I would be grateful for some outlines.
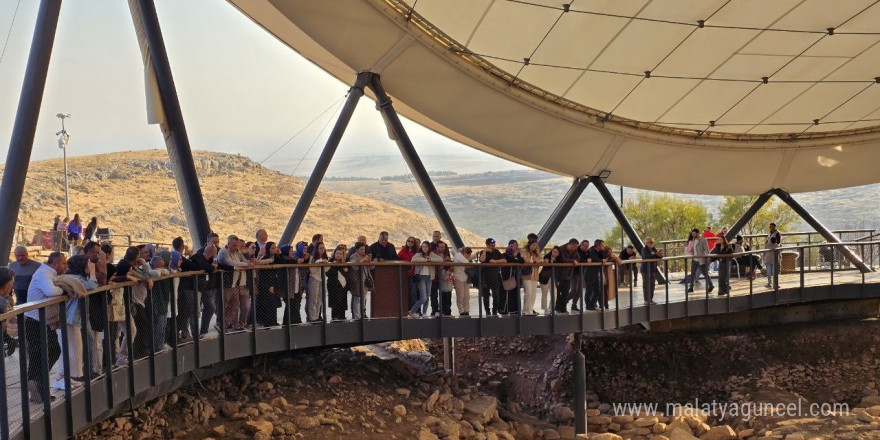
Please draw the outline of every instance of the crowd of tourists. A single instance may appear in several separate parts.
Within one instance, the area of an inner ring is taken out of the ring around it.
[[[371,245],[363,235],[352,245],[327,246],[321,233],[291,246],[277,246],[261,228],[250,242],[229,234],[222,245],[218,233],[209,234],[201,248],[192,252],[178,236],[167,250],[148,244],[128,247],[117,261],[112,245],[95,241],[97,221],[93,218],[84,235],[67,235],[73,245],[70,258],[55,250],[43,264],[30,259],[25,246],[14,249],[15,262],[0,270],[0,312],[12,305],[66,295],[64,317],[56,306],[26,312],[23,329],[18,329],[28,348],[27,378],[31,398],[38,402],[43,395],[40,353],[41,331],[46,330],[48,362],[50,369],[60,358],[62,331],[67,339],[70,379],[75,384],[115,366],[127,365],[129,361],[209,333],[212,328],[224,333],[271,326],[366,318],[366,296],[383,294],[376,280],[383,262],[398,261],[401,298],[410,318],[453,315],[453,303],[461,317],[470,316],[471,287],[476,288],[484,316],[547,313],[606,309],[620,286],[638,286],[640,274],[645,304],[654,304],[653,295],[663,251],[656,248],[653,238],[647,238],[640,253],[630,244],[618,254],[602,240],[570,240],[563,245],[541,250],[536,234],[529,234],[523,245],[513,238],[503,249],[491,238],[485,239],[485,248],[474,252],[469,246],[451,250],[437,230],[428,241],[409,236],[400,248],[389,242],[388,232],[381,232]],[[709,272],[710,260],[717,260],[719,294],[729,294],[730,258],[712,258],[712,254],[733,254],[749,250],[739,236],[733,245],[721,234],[714,236],[693,229],[684,251],[693,257],[685,288],[691,291],[703,275],[710,293],[714,288]],[[764,270],[771,285],[776,262],[748,254],[737,258],[740,266]],[[782,240],[773,223],[764,248],[776,249]],[[7,350],[15,351],[16,341],[7,335],[7,322],[2,323]],[[109,285],[103,292],[87,296],[87,291]],[[64,387],[63,378],[52,386]],[[112,286],[130,281],[126,288]],[[623,264],[629,260],[639,260],[639,264]],[[331,316],[323,316],[328,306]],[[78,221],[78,215],[65,228]]]

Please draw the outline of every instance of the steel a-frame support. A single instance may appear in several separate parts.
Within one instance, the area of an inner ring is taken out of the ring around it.
[[[286,245],[291,244],[302,223],[331,162],[359,100],[364,95],[364,87],[368,85],[372,74],[368,72],[359,73],[353,87],[349,89],[346,101],[329,136],[324,148],[306,184],[288,223],[279,240],[279,244]]]
[[[774,188],[760,195],[750,207],[734,225],[729,230],[726,236],[729,240],[736,236],[742,229],[767,202],[774,195],[776,196],[787,205],[822,236],[829,244],[841,244],[840,239],[830,230],[814,217],[787,192],[779,188]],[[863,273],[872,271],[848,246],[839,246],[839,251],[856,267]]]
[[[543,249],[549,242],[551,238],[558,229],[562,222],[567,216],[577,201],[591,181],[590,178],[575,178],[571,186],[553,212],[538,233],[538,240],[539,248]]]
[[[441,199],[393,107],[392,102],[382,86],[379,75],[371,72],[362,72],[358,76],[354,86],[349,92],[348,98],[319,159],[306,185],[279,243],[290,244],[301,225],[342,137],[359,99],[364,94],[364,87],[369,87],[374,93],[377,99],[377,109],[381,112],[388,130],[393,136],[412,174],[445,232],[457,249],[465,245]]]
[[[17,220],[34,142],[35,134],[42,102],[62,0],[43,0],[39,8],[27,64],[6,160],[0,191],[0,252],[7,256],[13,244]],[[0,261],[0,265],[5,266],[8,260],[4,257]]]
[[[396,142],[412,174],[427,200],[435,216],[456,248],[460,248],[465,245],[457,230],[436,189],[405,130],[392,104],[382,85],[378,74],[373,74],[370,83],[370,88],[375,94],[377,99],[376,106],[382,115],[389,132],[393,134]]]
[[[165,139],[166,146],[186,219],[194,247],[201,247],[205,239],[211,232],[210,225],[178,97],[161,29],[153,0],[129,0],[129,5],[142,53],[146,69],[152,69],[161,100],[162,109],[165,116],[159,123]],[[148,85],[152,79],[147,75]]]

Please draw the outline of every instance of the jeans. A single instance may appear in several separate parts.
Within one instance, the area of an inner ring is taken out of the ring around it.
[[[656,269],[651,267],[647,272],[642,271],[642,276],[643,280],[642,284],[643,290],[643,298],[646,303],[650,303],[653,299],[655,287],[655,283]]]
[[[428,304],[428,295],[431,288],[431,282],[430,275],[418,275],[418,282],[419,298],[410,310],[410,313],[416,313],[423,315],[426,313]]]
[[[492,275],[482,274],[482,288],[481,293],[484,309],[486,315],[492,315],[497,314],[500,304],[500,294],[501,284],[500,275]],[[492,300],[492,306],[490,309],[490,296]]]
[[[359,296],[351,295],[350,307],[352,312],[352,320],[358,320],[362,318],[362,314],[363,296]]]
[[[41,357],[40,335],[41,325],[39,321],[29,317],[25,317],[25,334],[27,354],[27,381],[37,381],[41,394],[43,391],[41,378],[44,373],[48,375],[48,371],[44,372],[40,361]],[[47,327],[47,348],[48,364],[50,371],[59,358],[61,353],[61,348],[58,342],[57,332]]]
[[[201,298],[202,312],[200,329],[199,333],[200,335],[208,332],[212,316],[216,314],[216,304],[218,300],[217,295],[218,297],[219,290],[215,289],[210,289],[202,293]]]
[[[708,289],[714,289],[713,284],[709,275],[708,264],[698,262],[694,259],[691,271],[691,283],[689,289],[692,290],[697,279],[698,275],[698,271],[703,274],[706,280],[706,285]]]
[[[775,286],[775,279],[776,267],[777,267],[775,259],[775,255],[771,253],[768,253],[768,259],[767,257],[764,264],[769,286]]]

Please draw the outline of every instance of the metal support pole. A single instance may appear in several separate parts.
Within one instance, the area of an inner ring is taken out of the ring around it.
[[[176,183],[194,247],[201,247],[205,239],[211,232],[209,220],[204,202],[182,113],[164,41],[153,0],[129,0],[129,5],[144,60],[145,68],[151,68],[154,73],[164,115],[164,120],[160,122]]]
[[[644,245],[642,240],[629,221],[601,178],[597,176],[591,176],[587,178],[595,187],[602,197],[620,225],[622,230],[630,240],[640,256]],[[658,267],[654,274],[659,284],[666,284],[666,279]],[[621,247],[621,252],[624,250]]]
[[[43,0],[40,5],[35,25],[32,41],[6,160],[0,191],[0,247],[0,254],[7,255],[10,251],[13,243],[21,201],[35,136],[57,25],[62,0]],[[3,267],[8,263],[4,257],[0,262]]]
[[[587,430],[587,420],[586,411],[587,407],[586,394],[586,376],[585,357],[582,352],[582,333],[574,333],[573,360],[573,368],[574,384],[575,388],[574,392],[575,434],[586,434]]]
[[[454,338],[443,338],[443,353],[444,369],[451,372],[454,376],[455,372],[455,345]]]
[[[571,186],[558,205],[538,233],[538,240],[539,248],[544,248],[557,230],[583,192],[589,184],[591,180],[584,178],[575,178]]]
[[[730,241],[741,232],[741,231],[752,219],[757,213],[769,200],[773,195],[772,191],[768,191],[758,196],[758,197],[749,208],[734,225],[730,227],[725,237]]]
[[[379,74],[373,74],[369,86],[376,96],[377,102],[376,107],[381,112],[386,125],[390,133],[393,133],[396,142],[413,176],[416,180],[437,219],[456,248],[464,247],[464,243],[441,199],[399,118],[393,107],[392,102],[382,86]]]
[[[833,244],[838,244],[842,242],[837,236],[816,219],[787,192],[779,188],[769,191],[785,203],[830,243]],[[855,266],[863,273],[872,271],[862,260],[859,256],[854,253],[848,246],[839,246],[840,252]]]
[[[347,99],[330,134],[323,150],[304,188],[303,192],[279,241],[279,245],[287,245],[291,244],[302,223],[330,163],[340,142],[359,100],[363,96],[364,90],[373,73],[363,72],[358,75],[354,85],[348,92]]]
[[[641,254],[644,244],[638,234],[632,226],[629,221],[601,178],[595,176],[591,176],[587,178],[594,186],[602,197],[620,225],[622,229],[638,252]]]

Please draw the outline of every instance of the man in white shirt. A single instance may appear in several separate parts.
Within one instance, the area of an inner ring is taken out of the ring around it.
[[[49,373],[42,370],[40,339],[41,324],[39,318],[39,309],[25,312],[25,333],[27,344],[28,368],[27,375],[30,400],[36,403],[42,402],[44,394],[48,398],[48,389],[43,389],[41,378]],[[52,252],[48,259],[34,274],[28,289],[27,298],[31,303],[63,295],[64,291],[53,283],[55,278],[66,271],[67,265],[64,255],[59,252]],[[57,305],[45,307],[45,312],[47,332],[47,345],[48,365],[50,371],[58,360],[61,353],[56,331],[59,323],[59,309]]]

